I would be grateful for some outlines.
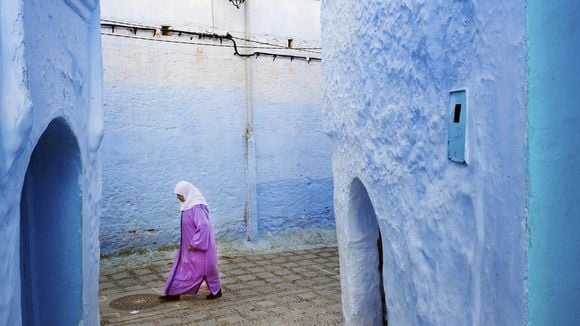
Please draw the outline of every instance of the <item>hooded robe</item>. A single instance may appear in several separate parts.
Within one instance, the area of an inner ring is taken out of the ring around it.
[[[182,181],[177,184],[174,192],[184,196],[186,202],[181,202],[181,238],[180,245],[174,260],[173,266],[164,289],[165,295],[195,295],[198,291],[201,284],[204,279],[211,293],[216,294],[220,289],[220,280],[217,263],[217,249],[211,224],[209,220],[208,208],[205,199],[198,189],[190,183]],[[192,247],[194,251],[188,251],[188,246]]]

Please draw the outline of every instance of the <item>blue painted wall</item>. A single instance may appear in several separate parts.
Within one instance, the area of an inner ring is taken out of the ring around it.
[[[323,117],[318,103],[280,103],[254,100],[255,111],[254,115],[256,144],[258,216],[259,220],[259,232],[274,234],[311,228],[326,229],[334,229],[333,198],[333,185],[331,176],[330,139],[322,130]],[[289,94],[300,93],[295,90]],[[279,78],[287,76],[283,74]]]
[[[103,143],[103,210],[100,233],[102,254],[110,254],[126,250],[152,248],[175,245],[179,239],[178,206],[172,191],[175,183],[186,178],[198,187],[206,197],[217,238],[227,242],[246,238],[246,203],[248,199],[248,181],[257,188],[258,233],[261,238],[294,231],[324,230],[334,234],[334,223],[330,158],[331,142],[323,130],[320,105],[321,83],[321,63],[263,58],[251,58],[252,88],[246,87],[246,60],[233,55],[230,48],[201,47],[103,36],[104,78],[105,136]],[[256,171],[253,181],[246,170],[245,139],[248,105],[252,105]]]
[[[353,180],[358,179],[365,185],[377,217],[383,242],[384,266],[383,276],[390,325],[523,325],[526,319],[527,179],[527,101],[526,0],[518,0],[410,1],[351,0],[322,2],[322,28],[324,88],[323,109],[325,123],[333,139],[333,168],[337,238],[341,257],[356,257],[353,249],[359,245],[349,208],[355,204],[349,196]],[[448,160],[448,133],[449,91],[467,89],[469,110],[466,140],[469,160],[467,166]],[[354,265],[349,258],[341,260],[341,277],[344,318],[347,325],[364,324],[360,311],[365,309],[365,297],[358,290],[373,287],[372,278],[357,277],[369,268],[363,264]]]
[[[256,150],[256,180],[258,225],[260,234],[278,234],[303,230],[329,230],[334,234],[333,189],[331,169],[331,139],[323,130],[324,117],[321,111],[322,80],[321,63],[316,61],[309,64],[304,62],[285,60],[272,61],[264,58],[252,61],[253,95],[252,101]]]
[[[529,278],[528,301],[528,321],[530,325],[578,325],[580,321],[580,225],[580,59],[580,2],[572,0],[544,1],[538,0],[528,0],[529,113],[529,236],[528,269]]]
[[[386,299],[385,294],[390,296],[392,293],[385,293],[382,280],[383,270],[378,267],[391,269],[392,266],[381,266],[379,252],[378,242],[380,238],[379,226],[374,207],[365,186],[359,179],[355,178],[350,186],[347,218],[344,222],[349,230],[349,235],[353,240],[348,249],[341,247],[340,262],[340,268],[342,287],[350,289],[342,292],[343,308],[348,309],[347,316],[355,316],[346,323],[360,325],[384,325],[383,321],[388,319],[386,311],[382,306],[382,298]],[[365,286],[359,286],[363,281]]]
[[[76,138],[63,119],[56,119],[49,126],[39,141],[31,157],[22,192],[21,201],[20,253],[22,299],[22,311],[23,325],[77,325],[82,319],[82,210],[81,206],[82,194],[80,179],[82,168],[80,153]]]
[[[28,317],[48,325],[98,325],[99,251],[98,232],[101,189],[99,149],[103,134],[101,99],[102,75],[98,0],[74,0],[60,1],[38,0],[1,0],[0,5],[0,164],[0,295],[0,325],[28,324]]]
[[[215,226],[216,236],[220,238],[239,238],[245,235],[244,209],[245,187],[243,133],[245,127],[244,94],[225,89],[209,91],[175,85],[171,86],[136,84],[115,85],[111,83],[105,83],[105,125],[106,135],[103,142],[103,212],[100,231],[102,253],[107,254],[121,250],[158,247],[174,245],[179,238],[179,215],[173,189],[177,180],[188,179],[200,189],[209,203],[211,218]]]

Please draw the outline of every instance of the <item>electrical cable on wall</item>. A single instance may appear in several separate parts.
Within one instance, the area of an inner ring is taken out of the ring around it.
[[[272,48],[290,50],[298,50],[307,52],[311,52],[315,53],[320,54],[320,52],[314,51],[305,51],[308,50],[321,50],[321,47],[307,47],[289,48],[285,46],[280,45],[267,42],[254,40],[246,38],[240,37],[232,36],[233,39],[264,45],[268,45],[272,47]],[[118,21],[114,20],[106,19],[101,19],[102,25],[106,25],[110,27],[110,25],[114,24],[119,27],[124,27],[128,28],[141,27],[145,30],[152,31],[157,31],[158,27],[147,25],[132,23]],[[237,47],[242,48],[242,45]],[[248,46],[247,48],[252,48]],[[252,47],[257,48],[259,47]]]
[[[163,35],[169,35],[175,33],[179,36],[190,36],[191,41],[195,36],[199,39],[206,39],[219,40],[221,44],[212,44],[196,42],[192,42],[151,38],[141,37],[137,36],[137,31],[146,31],[151,32],[155,37],[159,32],[159,28],[143,25],[130,23],[126,23],[102,19],[101,27],[111,28],[111,33],[102,32],[103,35],[126,38],[170,43],[217,47],[229,47],[234,49],[234,55],[245,58],[250,57],[268,56],[274,59],[279,58],[286,58],[292,61],[295,59],[309,62],[314,61],[322,61],[317,57],[313,57],[302,55],[284,54],[261,51],[255,51],[248,53],[242,53],[238,50],[243,48],[252,49],[293,50],[293,51],[308,52],[317,54],[321,53],[313,50],[321,48],[289,48],[270,43],[235,37],[228,33],[224,34],[196,32],[190,31],[172,29],[167,26],[162,27]],[[241,46],[237,44],[236,39],[263,45],[271,45],[267,47],[245,46]],[[129,30],[134,36],[115,34],[115,28],[120,28]],[[233,45],[223,45],[224,40],[230,41]]]
[[[101,21],[102,22],[101,26],[104,25],[111,26],[109,25],[114,24],[120,27],[127,27],[125,28],[134,27],[142,27],[147,30],[154,31],[159,28],[158,27],[147,25],[132,23],[124,22],[110,19],[102,18]],[[265,45],[269,45],[276,48],[290,50],[300,50],[304,49],[311,50],[320,50],[323,48],[317,47],[308,47],[292,48],[288,48],[285,46],[277,44],[262,41],[258,41],[241,37],[231,36],[237,40],[245,41],[247,42]]]
[[[240,6],[246,1],[244,0],[228,0],[238,9],[240,9]]]
[[[253,40],[245,38],[232,36],[235,39],[263,45],[270,45],[274,47],[282,49],[297,50],[321,50],[321,48],[319,47],[304,47],[294,48],[290,48],[275,44],[266,42]],[[315,52],[319,54],[321,53],[319,52]]]

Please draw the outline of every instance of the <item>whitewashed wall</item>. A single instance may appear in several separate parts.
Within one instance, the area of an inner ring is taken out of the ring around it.
[[[243,34],[249,28],[254,36],[266,35],[283,39],[292,37],[298,40],[320,42],[320,1],[314,0],[303,0],[289,1],[267,0],[248,1],[238,10],[228,0],[177,0],[169,2],[163,2],[151,0],[127,0],[123,1],[105,0],[102,4],[102,18],[151,25],[167,24],[180,29],[192,29],[198,31],[209,31],[239,33]]]

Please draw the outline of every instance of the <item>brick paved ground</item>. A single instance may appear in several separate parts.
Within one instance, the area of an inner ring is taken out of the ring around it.
[[[172,262],[166,258],[129,266],[121,260],[102,264],[101,272],[100,293],[101,325],[138,325],[143,326],[156,325],[342,325],[339,276],[338,253],[336,247],[276,253],[227,256],[220,256],[219,265],[222,279],[223,297],[215,300],[204,300],[208,289],[204,287],[196,297],[184,297],[178,302],[163,303],[155,307],[134,312],[114,309],[108,305],[113,300],[127,295],[138,294],[160,294]]]

